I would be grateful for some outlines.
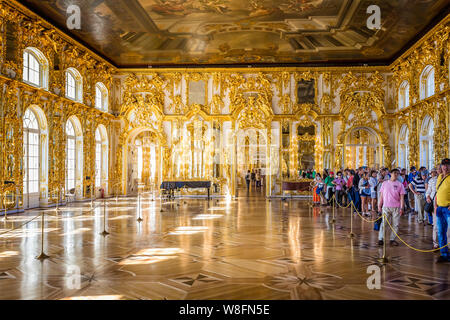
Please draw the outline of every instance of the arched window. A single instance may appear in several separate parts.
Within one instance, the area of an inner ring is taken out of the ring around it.
[[[420,134],[420,165],[426,167],[430,169],[434,166],[434,151],[433,144],[434,126],[434,122],[430,116],[426,116],[422,123]]]
[[[108,91],[106,87],[103,83],[99,82],[100,83],[97,83],[95,87],[96,91],[95,100],[95,107],[101,110],[106,111],[108,110]]]
[[[77,70],[73,68],[70,68],[66,70],[66,97],[75,101],[82,103],[83,94],[82,85],[82,78],[80,74]]]
[[[82,195],[82,182],[83,155],[82,146],[83,141],[82,136],[81,124],[77,117],[73,116],[66,122],[66,193],[73,191],[78,195]]]
[[[40,198],[39,194],[42,188],[41,183],[47,180],[46,173],[47,168],[46,164],[47,158],[46,154],[47,152],[47,136],[43,129],[46,128],[46,122],[44,113],[36,107],[30,108],[25,111],[23,118],[23,204],[24,208],[31,208],[38,207]]]
[[[358,168],[363,166],[367,166],[371,168],[379,168],[383,161],[383,148],[378,135],[373,129],[366,127],[359,127],[361,128],[356,128],[347,134],[345,141],[345,162],[347,167],[352,168]]]
[[[95,188],[103,188],[107,194],[108,170],[108,139],[106,129],[103,125],[99,125],[95,133]]]
[[[409,82],[405,80],[401,85],[399,89],[398,97],[399,99],[399,109],[401,109],[405,108],[409,106]]]
[[[75,130],[71,121],[69,119],[66,124],[67,145],[66,146],[66,190],[69,191],[75,188],[76,163],[76,141]]]
[[[420,78],[420,97],[421,99],[425,99],[434,95],[435,93],[435,73],[434,68],[430,65],[428,65],[423,71]]]
[[[137,166],[138,171],[137,174],[137,178],[140,180],[142,180],[143,162],[143,151],[142,144],[140,140],[136,140],[135,143],[137,150]]]
[[[34,86],[41,88],[48,89],[48,62],[46,58],[41,51],[35,48],[25,48],[23,55],[23,81]]]
[[[324,164],[323,162],[324,169],[331,169],[331,154],[329,152],[325,152],[324,157]]]
[[[401,168],[407,168],[409,167],[408,163],[410,162],[408,161],[409,155],[409,130],[407,126],[408,125],[403,125],[400,131],[398,149],[398,163]]]

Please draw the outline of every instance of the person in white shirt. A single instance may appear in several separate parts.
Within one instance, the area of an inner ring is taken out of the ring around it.
[[[428,184],[427,190],[425,195],[426,197],[426,203],[430,203],[434,202],[434,199],[436,195],[436,191],[438,174],[438,170],[435,168],[433,168],[430,173],[431,173],[431,177],[429,180],[427,186]],[[438,243],[437,234],[437,233],[436,213],[434,209],[432,213],[427,213],[432,215],[433,235],[433,248],[435,249],[439,247]]]

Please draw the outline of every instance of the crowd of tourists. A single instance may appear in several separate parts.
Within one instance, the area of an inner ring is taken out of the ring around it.
[[[365,167],[361,167],[357,169],[347,169],[335,173],[326,169],[322,174],[312,171],[310,176],[307,172],[304,177],[314,179],[313,201],[316,205],[344,207],[351,207],[353,212],[358,212],[363,216],[375,218],[384,216],[378,220],[376,225],[379,230],[378,245],[384,245],[384,224],[388,230],[392,228],[389,239],[391,246],[398,246],[397,237],[401,215],[407,214],[416,216],[416,222],[421,225],[433,228],[432,236],[434,249],[440,248],[440,256],[437,262],[449,262],[450,258],[447,243],[447,232],[450,221],[450,170],[450,159],[444,159],[438,167],[429,170],[424,167],[418,169],[412,165],[408,173],[405,168],[397,168],[390,170],[386,168],[375,170]],[[386,217],[386,223],[380,223]]]

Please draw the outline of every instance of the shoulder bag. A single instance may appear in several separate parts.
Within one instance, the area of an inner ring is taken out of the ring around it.
[[[448,175],[440,182],[439,186],[437,186],[435,195],[430,203],[426,202],[424,207],[424,211],[428,213],[433,213],[434,211],[434,200],[437,194],[437,192],[442,184],[447,178],[450,175]]]

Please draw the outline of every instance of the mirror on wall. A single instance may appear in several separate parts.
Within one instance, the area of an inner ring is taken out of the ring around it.
[[[311,125],[312,126],[299,126],[297,129],[298,151],[298,164],[299,168],[303,171],[310,170],[314,170],[315,166],[315,139],[316,131],[315,126]]]

